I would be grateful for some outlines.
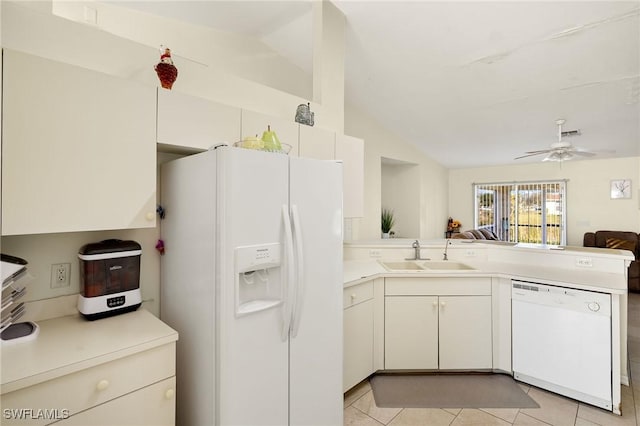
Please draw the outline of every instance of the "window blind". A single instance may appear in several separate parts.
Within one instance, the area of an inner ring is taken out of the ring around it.
[[[562,245],[566,244],[566,188],[565,181],[545,182],[489,183],[474,184],[474,227],[479,228],[486,228],[491,230],[503,241],[532,243],[537,244]]]

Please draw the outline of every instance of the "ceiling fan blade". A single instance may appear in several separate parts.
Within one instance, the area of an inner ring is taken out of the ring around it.
[[[570,153],[577,155],[587,157],[592,157],[596,155],[596,153],[595,152],[576,150],[574,150]]]
[[[542,151],[537,151],[528,153],[525,155],[520,156],[513,159],[515,160],[519,159],[533,156],[538,155],[544,154],[550,152],[549,150],[546,150]]]
[[[552,151],[552,149],[543,149],[545,150],[528,151],[525,152],[525,154],[536,154],[547,153]]]
[[[612,154],[616,152],[615,150],[609,149],[585,150],[587,149],[579,148],[575,148],[574,152],[588,152],[596,154],[602,154],[607,153]]]

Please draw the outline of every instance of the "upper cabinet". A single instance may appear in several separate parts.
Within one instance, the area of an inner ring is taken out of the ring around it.
[[[82,68],[18,52],[5,49],[3,60],[2,187],[2,235],[8,235],[154,227],[156,202],[155,88]]]
[[[241,109],[217,103],[206,99],[175,92],[157,87],[157,143],[168,148],[184,148],[200,150],[206,150],[215,145],[225,142],[232,144],[241,139]]]
[[[336,134],[336,142],[335,146],[336,154],[336,159],[343,161],[343,203],[344,217],[364,217],[364,140],[341,134]]]
[[[312,158],[324,160],[332,160],[336,158],[335,153],[335,133],[321,128],[312,127],[305,125],[300,125],[299,142],[299,156],[307,158]]]

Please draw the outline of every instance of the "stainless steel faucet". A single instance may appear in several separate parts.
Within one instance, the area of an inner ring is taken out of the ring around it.
[[[446,239],[445,248],[443,256],[443,260],[446,261],[448,260],[447,250],[449,245],[452,244],[450,240],[451,239]]]
[[[421,258],[420,249],[421,249],[420,245],[419,240],[415,240],[412,245],[412,247],[415,251],[414,258],[407,258],[404,260],[430,260],[430,258]]]

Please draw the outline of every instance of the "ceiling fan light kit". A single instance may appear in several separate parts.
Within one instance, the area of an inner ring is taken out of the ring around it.
[[[562,140],[563,137],[578,136],[581,134],[580,130],[562,131],[562,126],[566,121],[563,119],[559,119],[555,122],[558,127],[558,141],[551,144],[549,149],[532,151],[525,152],[525,155],[514,158],[519,159],[536,155],[547,154],[547,156],[541,160],[546,161],[561,162],[570,160],[577,156],[590,157],[596,155],[595,152],[588,151],[580,148],[575,147],[570,143]]]

